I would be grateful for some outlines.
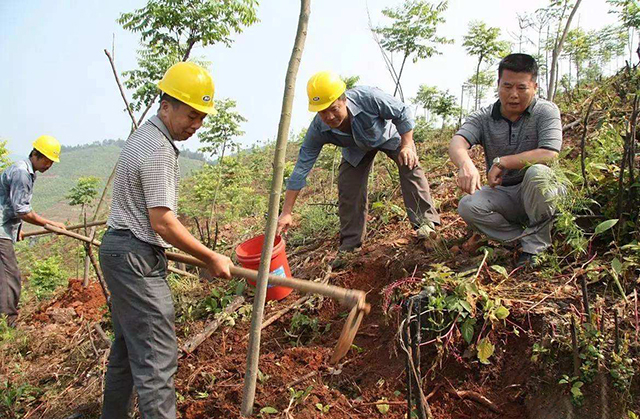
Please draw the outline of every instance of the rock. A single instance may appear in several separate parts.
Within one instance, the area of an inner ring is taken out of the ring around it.
[[[62,324],[72,322],[76,315],[74,308],[51,308],[45,313],[56,323],[60,323]]]

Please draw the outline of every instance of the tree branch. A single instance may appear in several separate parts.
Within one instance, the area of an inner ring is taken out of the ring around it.
[[[106,48],[104,52],[108,58],[114,75],[115,80],[119,89],[121,96],[124,102],[129,115],[135,128],[138,129],[138,124],[136,121],[131,108],[126,97],[126,96],[118,75],[113,58]]]

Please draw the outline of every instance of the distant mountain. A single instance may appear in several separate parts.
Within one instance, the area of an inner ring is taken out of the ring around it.
[[[55,220],[77,223],[80,215],[80,207],[69,207],[67,198],[65,197],[80,177],[91,176],[98,177],[101,181],[99,188],[101,194],[107,179],[116,163],[125,141],[113,140],[105,140],[104,142],[87,145],[70,147],[64,147],[61,156],[61,162],[55,165],[48,171],[43,174],[39,173],[34,187],[33,206],[35,211]],[[203,154],[187,151],[181,151],[179,161],[182,177],[190,175],[193,171],[199,169],[205,163]],[[190,156],[200,157],[197,159],[186,157],[187,153]]]

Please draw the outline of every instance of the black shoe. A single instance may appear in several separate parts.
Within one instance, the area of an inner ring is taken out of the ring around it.
[[[538,268],[540,264],[539,254],[533,254],[525,252],[522,252],[518,259],[516,263],[516,267],[519,268],[523,267],[528,268]]]

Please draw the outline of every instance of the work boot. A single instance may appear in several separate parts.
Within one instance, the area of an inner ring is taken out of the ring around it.
[[[526,269],[538,269],[541,265],[540,254],[533,254],[526,252],[522,252],[518,259],[516,263],[516,267],[519,268],[523,267]]]
[[[434,239],[436,236],[436,232],[434,223],[428,220],[424,220],[419,227],[416,228],[416,235],[418,239],[427,239],[429,238]]]
[[[358,251],[362,248],[358,247],[352,249],[338,250],[336,256],[331,264],[332,270],[336,271],[341,270],[347,267],[351,263],[355,256]]]

